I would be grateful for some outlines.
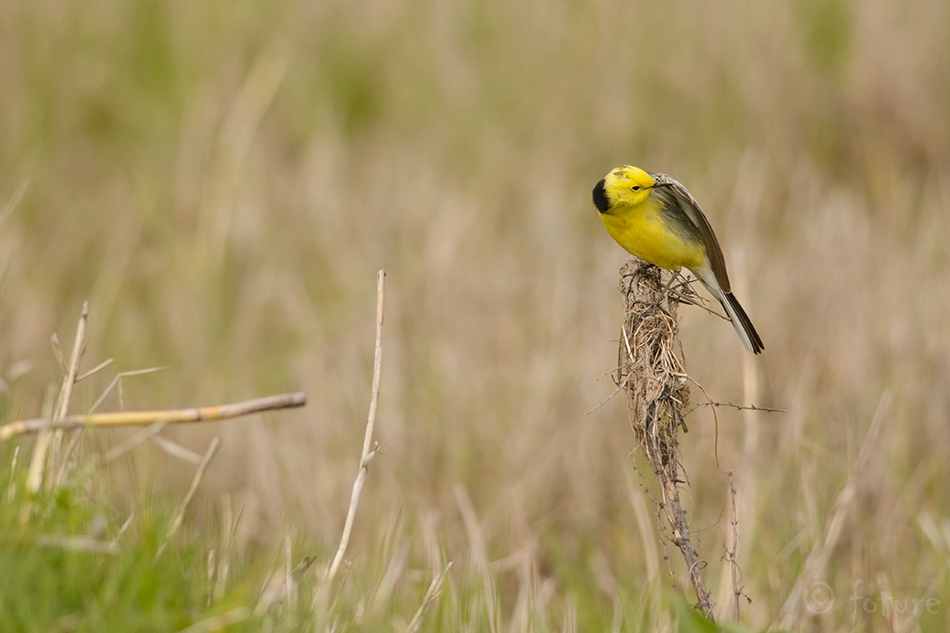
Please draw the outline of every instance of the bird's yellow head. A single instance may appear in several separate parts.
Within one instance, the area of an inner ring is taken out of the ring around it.
[[[639,168],[632,166],[621,166],[612,170],[607,176],[597,183],[593,191],[593,201],[600,213],[611,213],[613,208],[619,205],[636,207],[647,200],[656,182],[650,174]]]

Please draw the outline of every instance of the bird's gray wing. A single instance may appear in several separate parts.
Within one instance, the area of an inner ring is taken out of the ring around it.
[[[666,203],[680,209],[687,217],[705,246],[711,268],[724,294],[732,291],[726,270],[723,254],[715,234],[708,220],[701,209],[698,203],[684,186],[674,179],[663,173],[651,173],[655,183],[653,193]]]

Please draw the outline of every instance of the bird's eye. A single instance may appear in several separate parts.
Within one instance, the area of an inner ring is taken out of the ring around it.
[[[639,191],[640,187],[641,186],[635,186],[631,188],[633,189],[631,190],[635,191]]]

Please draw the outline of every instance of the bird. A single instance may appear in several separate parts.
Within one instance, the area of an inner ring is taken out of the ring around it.
[[[623,165],[612,170],[596,184],[592,192],[593,202],[607,231],[614,240],[629,253],[659,267],[677,272],[682,268],[687,268],[722,305],[745,348],[749,353],[760,354],[765,347],[750,319],[732,292],[721,248],[712,227],[695,199],[682,184],[664,173],[651,173],[630,165]]]

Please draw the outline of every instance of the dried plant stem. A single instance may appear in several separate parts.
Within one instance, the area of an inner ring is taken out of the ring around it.
[[[706,565],[699,558],[691,543],[689,529],[685,511],[682,507],[676,485],[678,480],[655,471],[660,481],[663,498],[663,509],[672,531],[672,541],[680,550],[688,568],[690,579],[695,591],[699,607],[706,617],[712,619],[712,603],[706,589],[700,571]],[[653,452],[653,459],[648,455],[648,460],[655,464],[656,452]]]
[[[95,412],[113,389],[118,386],[119,397],[118,397],[120,409],[124,409],[124,403],[122,393],[122,389],[123,379],[127,377],[143,375],[156,372],[166,368],[167,367],[152,367],[150,368],[121,372],[116,375],[92,406],[89,412]],[[91,373],[96,370],[92,370],[86,374]]]
[[[732,470],[728,470],[728,474],[730,498],[731,502],[731,516],[732,538],[731,548],[727,548],[725,556],[725,560],[729,563],[731,570],[732,585],[734,600],[734,616],[737,622],[740,618],[740,597],[742,594],[742,588],[739,584],[740,578],[740,571],[737,557],[738,549],[738,524],[736,506],[736,493]]]
[[[222,405],[172,410],[134,411],[79,415],[50,420],[43,418],[18,421],[0,426],[0,441],[19,435],[46,431],[52,429],[71,429],[85,427],[147,426],[161,420],[169,424],[219,421],[270,410],[300,407],[306,405],[306,395],[299,392],[264,397]]]
[[[327,584],[332,581],[338,570],[348,545],[359,500],[368,470],[369,465],[377,450],[372,442],[379,392],[379,387],[382,353],[382,336],[384,305],[384,287],[385,271],[379,270],[377,277],[377,309],[374,366],[370,404],[358,472],[353,487],[349,506],[344,526],[340,544],[332,562],[325,573],[324,580]]]
[[[157,560],[162,555],[166,548],[169,540],[175,535],[181,524],[188,506],[197,490],[201,480],[209,464],[216,454],[220,447],[221,441],[219,437],[214,437],[209,447],[198,466],[196,473],[188,490],[180,504],[171,523],[165,540],[158,548],[154,558]]]
[[[699,608],[707,618],[713,619],[712,604],[701,575],[703,565],[691,543],[688,522],[680,500],[678,487],[686,478],[679,461],[678,434],[680,428],[686,429],[682,416],[689,399],[689,389],[684,364],[676,353],[678,326],[677,309],[680,299],[677,295],[691,292],[686,284],[671,294],[672,283],[661,284],[661,270],[636,258],[628,258],[621,269],[620,290],[625,299],[625,320],[621,342],[620,379],[626,386],[633,430],[659,483],[661,496],[660,505],[671,531],[671,541],[681,550],[698,602]]]
[[[484,536],[471,500],[465,487],[460,484],[455,484],[454,489],[457,502],[460,510],[471,547],[474,566],[482,577],[485,596],[485,603],[489,624],[489,633],[498,633],[500,626],[498,622],[498,607],[496,601],[496,593],[494,580],[491,573]]]
[[[171,538],[178,530],[183,520],[185,513],[190,502],[197,490],[201,480],[207,468],[219,449],[222,441],[217,437],[214,437],[208,449],[204,455],[201,462],[198,467],[189,489],[181,502],[168,532],[168,538]]]
[[[113,363],[114,359],[110,358],[102,362],[98,365],[79,376],[75,380],[76,384],[77,383],[81,382],[101,371]]]
[[[167,425],[167,421],[161,420],[150,425],[132,437],[122,442],[105,453],[100,459],[100,463],[105,464],[112,461],[153,437],[163,430]]]
[[[88,302],[83,302],[82,311],[78,324],[72,354],[69,363],[66,367],[66,374],[52,416],[53,420],[60,420],[65,417],[68,410],[73,386],[76,380],[81,359],[85,332],[89,309]],[[55,455],[59,438],[48,426],[40,436],[35,444],[27,479],[27,487],[33,493],[37,493],[41,488],[44,474],[50,451]],[[21,515],[21,520],[25,521],[32,511],[32,505],[26,504]],[[54,350],[58,347],[54,342]],[[0,433],[4,430],[0,426]],[[0,439],[4,439],[1,433]]]
[[[88,319],[89,308],[88,301],[83,303],[81,316],[78,325],[73,349],[68,368],[68,373],[64,380],[63,387],[60,393],[54,413],[55,419],[61,419],[66,416],[71,398],[73,385],[75,384],[81,359],[86,326]]]
[[[419,608],[412,619],[409,623],[406,629],[407,633],[416,633],[420,628],[424,615],[439,596],[446,576],[453,565],[451,560],[446,566],[443,571],[436,575],[431,582],[426,594]]]

